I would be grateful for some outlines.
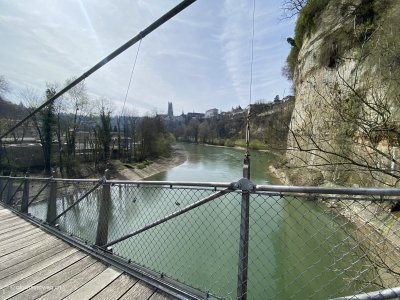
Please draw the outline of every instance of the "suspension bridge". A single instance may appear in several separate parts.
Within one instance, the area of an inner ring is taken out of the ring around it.
[[[400,189],[357,188],[335,188],[256,185],[250,181],[250,156],[246,150],[243,166],[243,175],[235,182],[200,182],[132,181],[110,180],[106,172],[102,178],[90,179],[37,178],[33,177],[0,176],[0,299],[7,299],[183,299],[282,299],[293,298],[327,299],[392,299],[400,296],[399,222],[384,211],[387,204],[400,201]],[[57,93],[1,136],[2,141],[14,130],[70,89],[194,2],[196,0],[185,0],[158,20]],[[285,247],[293,242],[301,254],[284,252]],[[328,227],[330,234],[322,235],[318,226]],[[301,218],[308,224],[299,228],[295,218]],[[247,121],[246,143],[249,142],[249,126]],[[290,236],[280,234],[283,228]],[[273,247],[264,241],[273,240]]]

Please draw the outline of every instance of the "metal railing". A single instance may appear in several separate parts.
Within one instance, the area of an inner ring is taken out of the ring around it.
[[[331,188],[254,185],[244,178],[234,183],[166,182],[109,180],[106,174],[102,179],[85,180],[0,176],[0,199],[3,203],[57,231],[85,244],[93,251],[117,258],[139,274],[146,274],[158,283],[172,285],[194,298],[305,299],[323,299],[344,297],[344,299],[389,299],[397,297],[400,284],[400,222],[396,213],[389,213],[389,209],[400,201],[400,189],[369,189]],[[247,208],[243,214],[243,198],[248,198]]]

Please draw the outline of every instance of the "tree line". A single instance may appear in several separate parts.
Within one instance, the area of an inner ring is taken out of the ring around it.
[[[40,147],[40,153],[36,153],[32,148],[31,154],[42,157],[41,165],[35,165],[39,169],[43,168],[46,174],[50,174],[52,170],[57,169],[61,176],[71,177],[82,176],[82,169],[90,169],[96,172],[100,172],[109,167],[114,158],[123,162],[140,162],[161,156],[168,156],[171,150],[170,144],[175,140],[167,131],[165,124],[161,118],[156,116],[138,117],[133,115],[112,117],[112,109],[105,98],[95,101],[89,97],[85,83],[82,82],[67,92],[62,98],[47,106],[35,115],[23,126],[13,131],[2,144],[0,161],[2,170],[21,169],[27,166],[19,166],[10,156],[14,155],[6,143],[20,143],[29,138],[30,143],[34,139]],[[32,89],[26,88],[18,92],[23,104],[18,106],[0,99],[0,105],[7,106],[7,114],[1,117],[0,132],[4,132],[22,118],[56,93],[59,86],[53,83],[47,85],[44,97]],[[8,87],[0,91],[0,96],[4,97],[4,94],[10,90],[10,86],[4,77],[0,77],[1,86]],[[117,126],[112,127],[112,122],[117,119]],[[12,114],[16,109],[19,111],[18,115]],[[67,85],[72,79],[65,81]],[[25,161],[31,161],[25,157]]]
[[[238,107],[229,113],[221,114],[208,118],[181,118],[167,123],[168,128],[175,136],[177,140],[186,142],[201,143],[231,147],[236,146],[245,147],[246,126],[248,117],[250,124],[250,148],[257,149],[267,149],[277,151],[281,151],[285,149],[291,116],[294,105],[294,101],[293,97],[287,97],[286,102],[279,102],[279,96],[276,103],[267,103],[259,102],[251,105],[250,114],[248,110]]]

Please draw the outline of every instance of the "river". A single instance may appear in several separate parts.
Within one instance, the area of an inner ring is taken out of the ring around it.
[[[255,196],[251,205],[249,269],[249,299],[324,299],[356,293],[362,291],[362,283],[350,283],[349,279],[358,277],[358,282],[366,282],[369,275],[369,269],[356,255],[354,246],[343,229],[352,230],[346,221],[331,216],[324,207],[313,202],[296,199],[291,197],[274,197],[259,199]],[[188,153],[188,159],[185,164],[149,178],[149,180],[176,180],[221,181],[232,182],[241,178],[244,154],[243,150],[221,147],[187,144],[182,144],[183,149]],[[278,183],[268,172],[268,167],[275,158],[270,154],[251,150],[251,180],[258,184],[271,184]],[[230,281],[234,276],[228,276],[229,280],[223,281],[224,289],[215,288],[222,295],[236,296],[230,292],[235,289]],[[227,251],[228,255],[237,254],[226,250],[234,243],[217,243],[226,249],[218,249],[222,252]],[[206,266],[196,266],[207,276],[207,269],[211,269],[213,265],[203,262]],[[225,274],[236,271],[227,267]],[[235,234],[236,227],[230,234]],[[217,241],[223,237],[216,237]]]
[[[325,299],[360,292],[363,284],[350,282],[349,278],[358,278],[358,282],[366,281],[369,274],[364,262],[355,255],[352,242],[344,231],[352,228],[342,220],[333,216],[316,202],[274,195],[276,196],[252,196],[250,211],[249,280],[248,286],[249,299]],[[240,192],[222,197],[153,229],[114,246],[114,252],[151,269],[162,272],[171,277],[225,298],[235,298],[239,234],[240,204]],[[182,207],[210,194],[209,190],[193,191],[182,189],[131,188],[114,186],[112,190],[113,199],[111,219],[109,225],[109,241],[175,211]],[[243,150],[191,144],[178,144],[187,152],[188,158],[184,164],[152,177],[147,180],[232,182],[242,178]],[[61,228],[90,241],[94,239],[97,216],[92,212],[99,211],[95,193],[85,204],[80,204],[59,221]],[[268,176],[267,165],[275,158],[266,153],[251,152],[251,180],[258,184],[269,184],[274,181]],[[29,211],[35,215],[42,211],[40,202]],[[59,210],[67,204],[60,200],[58,204]]]
[[[183,164],[177,167],[148,178],[148,180],[161,180],[184,181],[203,181],[226,182],[231,182],[239,180],[242,176],[242,171],[244,155],[244,150],[223,147],[189,144],[177,144],[181,148],[188,154],[188,160]],[[267,169],[268,165],[275,157],[258,151],[252,151],[250,156],[251,162],[251,177],[252,181],[258,184],[269,184],[271,179],[268,179]]]

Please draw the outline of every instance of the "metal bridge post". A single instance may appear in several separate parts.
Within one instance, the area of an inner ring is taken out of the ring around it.
[[[30,185],[29,178],[29,172],[27,172],[24,179],[24,186],[22,199],[21,204],[21,212],[24,213],[28,213],[29,192],[29,183]]]
[[[47,222],[49,223],[55,219],[57,215],[56,203],[57,193],[57,181],[54,180],[55,171],[52,172],[52,177],[48,180],[50,180],[50,190],[48,200],[48,205],[46,221]]]
[[[239,249],[238,276],[237,287],[237,299],[243,300],[247,299],[247,287],[248,265],[248,257],[249,235],[249,209],[250,195],[249,191],[242,191],[241,212],[240,234]],[[250,158],[248,153],[246,151],[243,168],[243,177],[250,180]]]
[[[105,171],[104,180],[102,186],[102,194],[100,204],[97,231],[96,236],[96,240],[95,244],[99,246],[107,244],[108,232],[109,209],[111,201],[111,197],[110,184],[106,182],[109,178],[109,174],[108,170]]]
[[[6,202],[7,205],[11,205],[12,204],[11,202],[13,194],[13,181],[12,174],[11,172],[8,180],[8,186]]]
[[[2,178],[0,178],[0,202],[4,201],[3,200],[3,191],[5,187],[5,183],[6,184],[4,179]]]

